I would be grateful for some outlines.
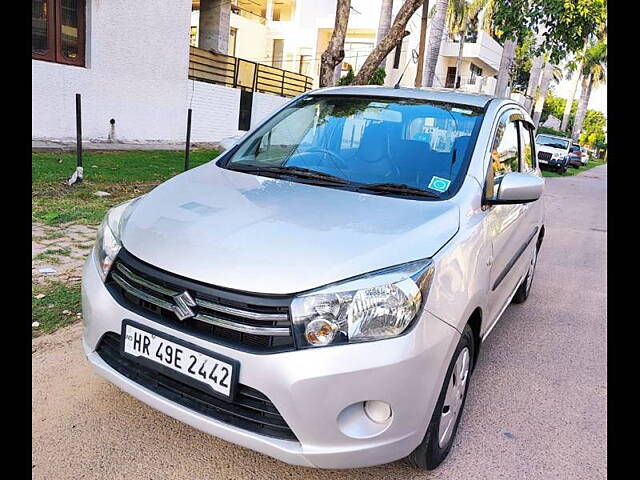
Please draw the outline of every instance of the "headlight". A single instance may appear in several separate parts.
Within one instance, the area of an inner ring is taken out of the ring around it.
[[[433,263],[429,258],[374,272],[342,282],[334,284],[300,295],[292,301],[291,310],[297,346],[301,348],[379,340],[398,336],[407,329],[420,311],[428,292],[433,274]]]
[[[122,246],[120,240],[122,228],[133,211],[133,206],[141,197],[125,202],[114,207],[108,211],[99,228],[94,249],[94,255],[98,268],[99,274],[104,282],[116,257]]]

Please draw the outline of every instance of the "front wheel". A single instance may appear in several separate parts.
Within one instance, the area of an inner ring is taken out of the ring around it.
[[[522,303],[526,301],[530,293],[536,266],[537,262],[538,249],[536,247],[529,265],[525,279],[522,282],[515,294],[512,300],[513,303]]]
[[[409,462],[414,466],[423,469],[432,470],[439,466],[447,456],[452,446],[461,417],[466,398],[470,374],[472,370],[475,349],[472,329],[467,325],[464,329],[450,364],[435,408],[425,436],[420,444],[408,457]]]

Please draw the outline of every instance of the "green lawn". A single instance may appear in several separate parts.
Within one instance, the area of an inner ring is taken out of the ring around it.
[[[590,161],[586,164],[588,165],[583,166],[578,169],[569,167],[566,173],[562,175],[554,171],[542,170],[543,177],[561,177],[572,176],[590,169],[604,164],[604,162]]]
[[[127,151],[113,152],[84,152],[84,182],[68,187],[64,182],[75,170],[76,158],[74,153],[54,153],[32,152],[32,220],[51,225],[70,222],[89,224],[98,224],[108,209],[114,205],[147,192],[158,184],[182,171],[184,160],[184,151]],[[218,151],[211,149],[197,149],[192,151],[190,165],[194,167],[205,163],[218,155]],[[94,195],[95,191],[107,191],[111,196],[101,198]]]
[[[75,315],[81,311],[80,288],[79,284],[68,285],[64,283],[56,281],[51,281],[41,285],[32,283],[32,322],[39,322],[38,328],[32,328],[32,337],[38,336],[45,333],[50,333],[61,327],[72,323],[79,318]],[[39,295],[46,295],[42,298],[35,298]],[[62,313],[67,310],[69,313]]]

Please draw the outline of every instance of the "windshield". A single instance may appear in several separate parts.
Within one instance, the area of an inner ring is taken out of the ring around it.
[[[548,146],[554,148],[563,149],[567,149],[569,146],[569,140],[545,136],[540,134],[536,139],[536,144],[544,146]]]
[[[248,138],[226,162],[225,168],[249,171],[260,174],[288,169],[292,173],[309,170],[341,181],[335,183],[338,188],[353,186],[393,186],[395,193],[401,193],[397,187],[423,190],[438,196],[450,189],[460,175],[482,117],[481,110],[473,107],[414,100],[360,97],[312,96],[302,98],[278,114]],[[308,181],[308,177],[295,180]]]

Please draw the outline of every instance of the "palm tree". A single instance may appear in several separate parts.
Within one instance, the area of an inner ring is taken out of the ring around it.
[[[382,0],[381,7],[379,22],[376,37],[376,45],[378,45],[386,35],[390,28],[392,20],[393,0]],[[380,66],[384,68],[384,65],[386,58],[381,62]]]
[[[427,53],[425,57],[425,62],[423,72],[422,86],[432,87],[434,78],[436,65],[439,55],[442,40],[449,0],[437,0],[435,6],[435,13],[432,20],[427,45]]]
[[[606,81],[607,49],[606,36],[604,39],[593,42],[586,51],[583,59],[581,72],[582,78],[581,93],[571,135],[574,141],[578,141],[588,106],[592,88]]]
[[[504,42],[495,91],[495,95],[499,97],[510,97],[506,90],[509,83],[510,72],[514,61],[517,43],[513,40],[509,39]]]
[[[567,130],[574,98],[582,77],[581,73],[583,60],[588,48],[588,43],[585,43],[583,50],[572,60],[567,63],[567,70],[568,76],[573,76],[572,82],[570,88],[570,95],[566,102],[565,108],[564,110],[560,128],[563,132]]]
[[[451,0],[448,5],[447,18],[447,28],[450,34],[455,36],[459,35],[459,49],[456,61],[455,71],[454,90],[458,88],[458,83],[466,34],[471,23],[477,20],[480,13],[490,0],[474,0],[470,2],[466,0]]]
[[[558,84],[562,79],[562,71],[558,66],[551,64],[548,60],[543,69],[540,83],[538,96],[536,100],[532,117],[535,128],[537,128],[539,124],[548,90],[553,80]]]

